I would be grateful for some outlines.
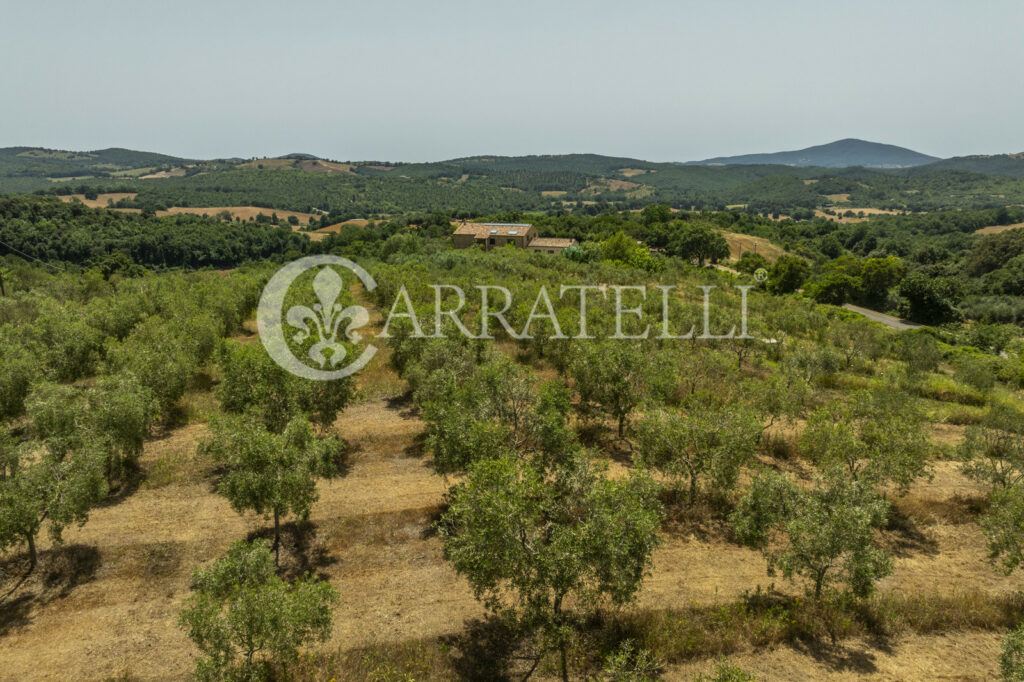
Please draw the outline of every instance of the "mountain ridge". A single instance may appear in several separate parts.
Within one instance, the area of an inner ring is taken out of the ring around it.
[[[866,141],[855,138],[846,138],[841,140],[797,150],[718,157],[689,162],[685,165],[782,165],[802,167],[812,166],[830,168],[861,166],[867,168],[894,169],[914,167],[941,161],[941,158],[925,154],[899,146]]]

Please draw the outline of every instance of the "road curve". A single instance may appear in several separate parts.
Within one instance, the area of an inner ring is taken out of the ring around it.
[[[851,304],[844,304],[844,308],[862,315],[867,318],[876,321],[896,330],[905,330],[921,328],[923,325],[905,320],[889,315]]]

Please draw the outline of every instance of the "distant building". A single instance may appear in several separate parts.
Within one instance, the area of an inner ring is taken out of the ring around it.
[[[518,223],[474,223],[462,222],[453,234],[453,243],[456,248],[467,248],[474,245],[480,245],[486,250],[496,247],[512,244],[523,249],[538,235],[536,228],[532,224]]]
[[[538,238],[538,231],[532,224],[520,223],[477,223],[461,222],[452,236],[454,248],[468,248],[475,245],[481,245],[485,250],[510,244],[522,248],[527,248],[533,251],[548,253],[559,253],[562,249],[577,245],[576,239],[550,238]]]
[[[574,247],[578,244],[577,240],[569,238],[536,238],[529,243],[527,248],[532,251],[541,252],[551,254],[559,253],[564,249]]]

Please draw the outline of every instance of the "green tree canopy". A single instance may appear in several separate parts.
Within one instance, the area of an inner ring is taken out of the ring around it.
[[[192,579],[194,594],[187,599],[178,621],[203,654],[196,663],[195,676],[200,680],[264,679],[269,672],[268,665],[273,663],[283,668],[298,659],[298,646],[310,641],[327,641],[332,628],[331,608],[339,601],[338,593],[328,582],[307,578],[290,585],[275,574],[268,543],[258,540],[251,543],[241,541],[233,543],[225,555],[208,568],[196,570]]]

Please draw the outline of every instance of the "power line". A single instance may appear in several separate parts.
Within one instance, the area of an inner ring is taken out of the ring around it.
[[[30,255],[0,240],[0,246],[3,246],[9,250],[52,269],[58,272],[63,272],[61,269],[46,262],[36,257]]]

